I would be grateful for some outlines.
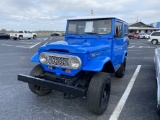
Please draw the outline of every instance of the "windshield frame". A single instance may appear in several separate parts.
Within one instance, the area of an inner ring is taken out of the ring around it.
[[[66,34],[67,33],[69,35],[95,35],[95,34],[98,35],[108,35],[112,33],[112,28],[113,30],[112,26],[113,28],[113,23],[112,18],[99,18],[95,19],[77,19],[73,20],[75,19],[71,20],[67,20]],[[100,21],[101,20],[110,20],[110,32],[105,34],[94,33],[93,31],[93,33],[91,32],[88,33],[86,32],[85,34],[85,32],[81,34],[79,33],[75,33],[77,32],[73,33],[69,33],[69,23],[73,21],[86,21],[87,22],[94,21],[92,22],[96,21]],[[92,34],[89,34],[91,33],[92,33]]]

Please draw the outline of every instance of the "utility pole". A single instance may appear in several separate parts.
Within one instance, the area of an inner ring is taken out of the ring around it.
[[[138,22],[138,15],[137,17],[137,21],[135,22]]]
[[[94,12],[93,14],[93,10],[91,10],[91,14],[93,17]]]

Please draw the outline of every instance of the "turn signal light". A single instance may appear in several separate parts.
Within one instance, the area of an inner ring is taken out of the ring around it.
[[[48,66],[48,69],[52,69],[52,66]]]
[[[72,70],[66,69],[65,72],[70,73],[71,71]]]

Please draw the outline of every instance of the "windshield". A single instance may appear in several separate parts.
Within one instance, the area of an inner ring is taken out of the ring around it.
[[[101,20],[77,20],[69,21],[68,30],[68,34],[107,34],[111,33],[111,19],[105,19]]]

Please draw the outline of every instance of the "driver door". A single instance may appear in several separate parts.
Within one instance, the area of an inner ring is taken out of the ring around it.
[[[114,32],[113,48],[113,62],[115,63],[113,63],[116,67],[118,70],[119,65],[120,66],[122,59],[123,52],[122,54],[123,50],[123,37],[124,39],[123,30],[123,23],[120,21],[116,21],[115,24],[115,29],[114,27],[115,31],[114,29],[115,34]]]

